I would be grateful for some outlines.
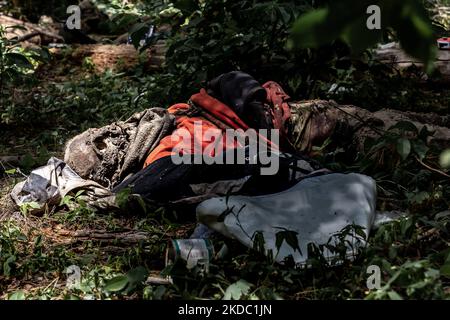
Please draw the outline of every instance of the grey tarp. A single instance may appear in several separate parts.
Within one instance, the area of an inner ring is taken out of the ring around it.
[[[274,194],[253,197],[241,196],[220,197],[207,200],[197,205],[197,215],[199,222],[204,224],[228,237],[236,239],[248,247],[253,247],[256,233],[261,232],[265,241],[265,249],[267,254],[271,249],[276,260],[280,262],[291,254],[297,264],[304,264],[307,259],[307,244],[312,243],[317,245],[326,244],[331,237],[346,227],[353,224],[364,228],[365,236],[354,248],[349,248],[348,254],[357,249],[357,245],[364,245],[375,218],[376,190],[375,181],[370,177],[355,173],[347,174],[332,173],[303,180],[290,189]],[[284,230],[296,232],[300,251],[296,250],[284,241],[278,253],[276,243],[277,233]],[[328,258],[332,258],[331,252],[323,252]],[[353,241],[356,239],[347,239]]]

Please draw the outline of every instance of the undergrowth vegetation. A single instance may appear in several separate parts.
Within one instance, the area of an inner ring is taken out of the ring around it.
[[[17,170],[0,164],[0,296],[5,299],[202,299],[206,298],[279,299],[427,299],[450,298],[449,200],[450,186],[448,173],[439,166],[440,150],[427,144],[428,130],[419,131],[412,123],[401,123],[376,140],[366,141],[365,152],[350,160],[344,157],[340,149],[318,152],[317,156],[328,168],[344,172],[357,171],[374,177],[378,186],[378,210],[407,212],[406,216],[398,221],[383,225],[372,232],[366,249],[359,248],[356,259],[347,259],[339,242],[332,249],[341,254],[339,261],[324,261],[320,248],[311,247],[311,268],[296,268],[290,260],[281,265],[261,255],[256,247],[248,251],[235,242],[219,237],[214,240],[218,248],[225,243],[229,249],[228,255],[212,261],[207,274],[197,269],[189,270],[181,263],[165,268],[165,249],[169,239],[188,237],[193,229],[194,217],[162,210],[149,212],[146,216],[119,216],[113,213],[100,215],[74,197],[65,198],[56,210],[46,211],[41,217],[31,214],[32,209],[6,210],[10,188],[33,168],[44,163],[52,155],[61,156],[66,139],[86,129],[125,119],[137,111],[156,106],[166,107],[175,102],[184,102],[209,79],[224,72],[239,69],[251,74],[260,81],[275,80],[295,99],[333,99],[342,104],[353,104],[372,111],[384,108],[445,114],[450,104],[450,91],[439,83],[438,73],[427,75],[417,66],[401,71],[373,60],[373,50],[368,49],[356,55],[345,41],[340,40],[315,48],[293,49],[288,46],[292,26],[302,14],[330,2],[309,0],[249,1],[212,0],[208,1],[143,1],[136,4],[99,0],[94,2],[109,18],[109,24],[102,26],[114,35],[134,24],[134,38],[139,40],[149,24],[170,25],[169,31],[159,34],[153,41],[164,39],[169,47],[162,70],[148,71],[142,66],[119,73],[110,70],[96,75],[87,63],[77,69],[79,74],[73,78],[62,69],[50,78],[42,71],[60,65],[72,67],[69,55],[57,62],[46,49],[31,51],[20,49],[4,36],[4,30],[0,28],[0,154],[18,154],[23,155]],[[374,265],[381,269],[381,290],[368,290],[368,267]],[[146,237],[124,241],[101,238],[106,233],[121,233],[140,232]],[[146,278],[156,273],[171,277],[173,284],[146,283]],[[21,14],[30,14],[34,1],[24,1]],[[385,41],[397,40],[395,32],[383,35]],[[31,18],[50,13],[45,5],[42,12],[32,13]],[[67,282],[74,273],[80,281],[72,285]],[[344,242],[347,229],[339,236]],[[56,15],[63,15],[64,11],[56,10]]]

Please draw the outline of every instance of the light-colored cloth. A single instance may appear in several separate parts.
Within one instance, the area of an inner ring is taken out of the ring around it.
[[[75,137],[68,142],[65,152],[64,161],[82,178],[95,181],[104,186],[110,188],[115,186],[131,174],[135,173],[141,169],[148,154],[159,145],[161,140],[172,132],[175,122],[175,117],[162,108],[151,108],[135,114],[127,120],[116,122],[101,128],[92,128]]]
[[[115,197],[110,190],[91,180],[87,180],[83,179],[69,167],[66,163],[59,159],[52,157],[45,166],[40,167],[32,171],[25,181],[18,183],[11,192],[11,196],[15,203],[19,206],[29,203],[35,203],[32,212],[36,213],[43,210],[47,207],[58,205],[62,198],[70,193],[74,193],[79,190],[83,190],[82,197],[90,206],[100,208],[118,208],[115,202]]]
[[[345,228],[354,224],[364,228],[365,237],[358,245],[364,245],[375,217],[376,191],[376,182],[368,176],[354,173],[346,174],[332,173],[303,180],[288,190],[275,194],[251,197],[245,196],[236,196],[213,198],[200,203],[197,209],[197,217],[200,222],[228,237],[236,239],[248,247],[253,247],[256,233],[261,232],[264,238],[266,254],[271,250],[275,259],[280,262],[291,254],[297,264],[304,264],[307,259],[307,243],[313,243],[317,245],[326,244],[331,237]],[[278,253],[276,242],[277,233],[284,230],[296,232],[299,247],[301,252],[293,248],[284,241]],[[354,253],[357,248],[348,247],[348,254]],[[325,251],[324,254],[328,259],[333,257],[330,252]]]

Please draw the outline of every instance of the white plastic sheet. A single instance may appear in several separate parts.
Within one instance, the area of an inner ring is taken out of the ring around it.
[[[364,246],[375,217],[376,191],[376,182],[368,176],[353,173],[347,174],[332,173],[303,180],[288,190],[275,194],[254,197],[242,196],[235,196],[215,198],[204,201],[197,208],[197,215],[199,222],[224,235],[238,240],[248,247],[253,247],[254,234],[261,232],[264,238],[266,254],[271,249],[275,258],[279,263],[291,254],[297,264],[304,264],[307,259],[307,244],[312,243],[318,245],[327,243],[330,238],[344,228],[353,224],[363,228],[366,237],[358,244]],[[296,232],[300,251],[296,250],[284,241],[278,251],[276,245],[276,233],[287,230]],[[357,249],[348,247],[349,251]]]

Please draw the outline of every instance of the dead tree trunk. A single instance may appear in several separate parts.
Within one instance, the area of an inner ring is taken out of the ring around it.
[[[18,20],[0,13],[0,24],[4,27],[21,26],[22,28],[8,28],[6,35],[8,39],[17,38],[18,41],[27,41],[38,44],[47,44],[53,42],[62,42],[65,40],[58,34],[58,30],[54,29],[47,28],[47,29],[35,24]]]

